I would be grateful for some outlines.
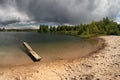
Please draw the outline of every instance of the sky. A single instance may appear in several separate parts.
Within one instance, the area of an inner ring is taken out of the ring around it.
[[[0,0],[0,25],[3,26],[9,25],[10,26],[17,26],[19,23],[19,28],[21,24],[26,26],[26,24],[28,24],[36,26],[39,24],[37,23],[50,23],[50,22],[54,24],[56,23],[63,24],[65,23],[70,24],[75,24],[88,23],[92,21],[93,20],[98,20],[102,19],[102,18],[107,16],[111,19],[115,20],[116,22],[120,23],[120,0]],[[22,27],[24,27],[23,25]]]

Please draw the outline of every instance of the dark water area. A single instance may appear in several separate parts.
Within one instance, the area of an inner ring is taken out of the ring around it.
[[[34,32],[0,32],[0,67],[3,66],[19,65],[28,64],[33,62],[29,56],[25,53],[23,45],[22,46],[23,41],[28,42],[34,50],[37,53],[42,57],[42,61],[47,61],[61,59],[66,59],[79,58],[87,55],[91,52],[95,50],[96,48],[100,46],[100,41],[95,39],[89,40],[83,38],[71,36],[66,35],[50,34],[42,34]]]

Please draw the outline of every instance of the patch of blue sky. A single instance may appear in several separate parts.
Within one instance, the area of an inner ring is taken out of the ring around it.
[[[120,24],[120,13],[118,13],[118,15],[116,17],[116,22]]]

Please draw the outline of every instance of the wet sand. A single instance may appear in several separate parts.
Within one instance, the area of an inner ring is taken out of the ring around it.
[[[30,63],[32,64],[25,65],[6,68],[0,68],[0,80],[119,80],[120,78],[120,36],[103,36],[98,38],[103,39],[104,39],[105,43],[106,44],[101,47],[104,49],[100,49],[96,51],[94,51],[87,57],[80,58],[76,59],[62,60],[57,60],[50,62],[45,62],[47,63],[42,62]]]

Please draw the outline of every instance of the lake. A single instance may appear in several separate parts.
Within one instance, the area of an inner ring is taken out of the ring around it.
[[[36,53],[37,53],[42,57],[42,61],[49,61],[61,59],[68,59],[79,58],[85,56],[86,56],[91,52],[95,50],[96,48],[100,46],[100,41],[96,39],[88,40],[83,38],[72,36],[65,35],[51,34],[42,34],[34,32],[0,32],[0,66],[6,66],[21,65],[26,64],[33,63],[33,62],[29,56],[28,56],[24,50],[23,44],[23,40],[24,41],[30,44]]]

